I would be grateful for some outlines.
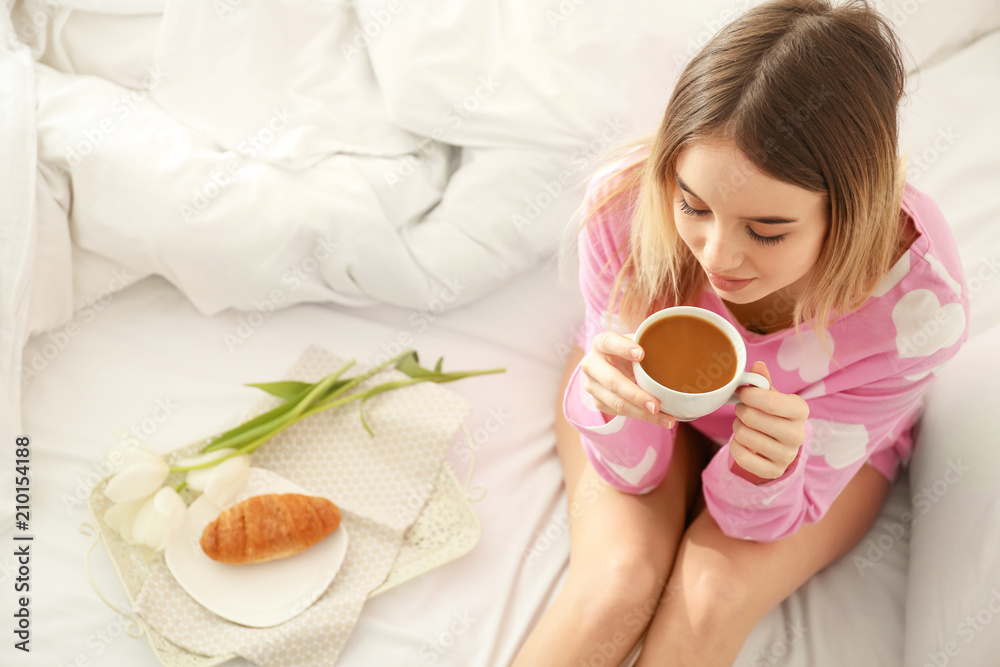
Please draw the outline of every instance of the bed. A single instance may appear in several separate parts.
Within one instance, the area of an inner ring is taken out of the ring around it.
[[[665,3],[657,9],[581,3],[331,2],[217,3],[80,1],[14,3],[0,51],[2,159],[0,163],[0,434],[9,471],[17,434],[32,438],[32,652],[14,652],[9,634],[0,651],[3,665],[157,665],[147,642],[123,633],[125,620],[98,598],[85,574],[87,496],[105,449],[127,432],[163,453],[235,424],[259,397],[243,384],[279,379],[312,343],[345,357],[369,358],[412,345],[425,361],[444,356],[446,369],[506,367],[507,373],[447,385],[475,405],[466,422],[476,446],[456,442],[445,457],[462,480],[468,472],[482,535],[472,552],[368,601],[336,664],[506,666],[560,589],[568,564],[565,493],[556,452],[553,420],[560,374],[583,311],[572,256],[561,266],[556,251],[588,178],[606,147],[654,129],[677,72],[698,45],[746,3]],[[994,2],[880,2],[901,33],[912,73],[903,113],[901,148],[909,154],[908,180],[937,200],[954,228],[972,298],[971,339],[930,392],[913,462],[893,488],[877,522],[854,550],[775,608],[754,628],[737,661],[738,666],[992,666],[1000,661],[1000,455],[990,418],[1000,407],[1000,188],[1000,136],[995,119],[1000,100],[1000,12]],[[15,576],[13,489],[3,482],[1,579],[5,619]],[[128,605],[108,556],[98,548],[89,561],[96,583],[118,606]]]

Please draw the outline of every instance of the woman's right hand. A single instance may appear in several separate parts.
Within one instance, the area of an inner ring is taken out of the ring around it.
[[[595,337],[590,351],[586,354],[580,363],[584,378],[584,389],[591,394],[598,410],[609,415],[621,415],[647,421],[671,429],[677,421],[672,416],[659,412],[660,404],[658,399],[641,388],[636,384],[631,362],[642,360],[644,352],[641,347],[626,336],[610,331],[605,331]]]

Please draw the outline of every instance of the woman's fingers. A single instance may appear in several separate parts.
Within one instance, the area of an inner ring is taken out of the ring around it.
[[[677,421],[671,416],[659,412],[660,408],[659,399],[640,388],[635,382],[631,363],[642,358],[642,349],[629,338],[616,332],[606,331],[597,335],[594,339],[591,353],[587,354],[580,363],[584,376],[584,389],[593,396],[596,405],[603,413],[642,419],[669,428]]]
[[[636,361],[641,360],[643,354],[642,348],[629,338],[621,334],[610,331],[606,331],[599,334],[594,338],[593,346],[597,351],[631,361]]]
[[[795,457],[795,451],[775,439],[748,426],[738,418],[733,423],[734,440],[740,444],[779,466],[788,466]]]
[[[585,389],[593,393],[586,383],[588,381],[595,386],[601,386],[616,397],[620,397],[633,404],[645,408],[650,415],[655,415],[659,410],[659,402],[656,397],[640,388],[635,382],[632,370],[631,363],[622,361],[614,357],[607,359],[600,353],[586,355],[580,364],[585,377]],[[615,399],[607,402],[610,407],[615,404]]]
[[[639,387],[634,380],[632,352],[637,351],[641,359],[642,350],[628,338],[618,333],[607,331],[595,337],[592,352],[584,357],[581,364],[583,373],[613,393],[625,398],[636,405],[644,406],[652,415],[659,411],[659,400]]]
[[[736,393],[741,402],[764,413],[792,420],[803,420],[808,417],[809,411],[807,401],[794,394],[783,394],[772,389],[768,390],[748,385],[739,388]]]
[[[776,464],[772,460],[741,444],[735,437],[729,444],[731,454],[738,465],[748,472],[764,480],[776,479],[782,475],[785,468]]]
[[[633,401],[626,400],[623,396],[595,382],[585,374],[584,381],[584,389],[593,396],[597,408],[606,414],[626,416],[651,422],[670,429],[675,421],[672,416],[659,413],[655,398],[644,402],[653,405],[656,412],[651,412],[648,408]],[[636,387],[640,395],[644,393]],[[619,380],[626,381],[623,375]]]
[[[744,426],[768,436],[786,449],[793,445],[801,445],[805,438],[804,422],[791,420],[766,413],[758,409],[750,407],[745,404],[737,404],[735,408],[735,415]],[[794,458],[794,450],[791,457]]]

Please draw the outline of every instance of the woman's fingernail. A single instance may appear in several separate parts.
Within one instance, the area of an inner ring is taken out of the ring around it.
[[[640,348],[633,348],[631,351],[631,355],[634,360],[639,360],[641,356],[642,352]]]
[[[674,425],[674,419],[667,417],[665,417],[660,420],[661,425],[666,428],[672,428]]]
[[[655,404],[651,401],[645,403],[645,406],[650,413],[652,414],[656,414],[657,410],[655,408]]]

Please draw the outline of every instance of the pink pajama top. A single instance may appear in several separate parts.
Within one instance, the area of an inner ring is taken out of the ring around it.
[[[835,363],[824,353],[816,333],[803,324],[801,343],[792,328],[761,335],[745,329],[710,288],[703,293],[699,306],[719,314],[731,322],[746,343],[748,367],[758,360],[766,362],[775,390],[804,397],[809,407],[805,441],[794,461],[781,477],[757,485],[737,475],[729,447],[736,415],[732,404],[689,423],[719,447],[701,476],[706,508],[727,536],[770,542],[791,534],[805,522],[818,522],[861,466],[870,463],[892,483],[900,464],[908,461],[913,451],[912,429],[921,412],[924,395],[945,362],[955,355],[968,336],[969,302],[959,255],[947,222],[933,200],[907,183],[901,206],[911,216],[920,235],[896,263],[861,308],[828,327],[825,335]],[[582,445],[595,470],[613,487],[631,494],[648,493],[664,479],[670,462],[675,431],[629,417],[620,432],[600,436],[584,427],[604,424],[611,419],[596,409],[578,365],[564,394],[563,407],[567,419],[581,434]],[[586,308],[585,318],[575,342],[587,352],[597,334],[608,329],[630,334],[618,321],[617,313],[606,313],[611,286],[628,253],[629,222],[621,196],[591,218],[579,237],[580,280]],[[607,177],[622,163],[609,166],[591,180],[585,199],[599,202],[610,187]]]

